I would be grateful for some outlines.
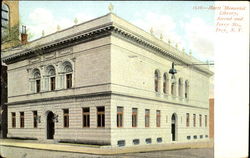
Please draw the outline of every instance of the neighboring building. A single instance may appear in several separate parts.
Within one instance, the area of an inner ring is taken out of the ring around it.
[[[210,139],[214,139],[214,98],[210,98],[209,101],[209,110],[210,108],[209,113],[209,117],[210,115],[209,120],[209,137]]]
[[[4,49],[12,47],[17,45],[20,44],[19,35],[19,1],[17,0],[18,1],[3,0],[2,3],[2,8],[1,13],[2,11],[1,24],[2,22],[1,29],[1,34],[2,32],[1,39],[1,49]]]
[[[10,49],[2,59],[8,66],[8,138],[16,138],[37,139],[41,140],[52,139],[59,141],[88,143],[93,144],[107,144],[113,146],[127,146],[177,142],[175,143],[209,141],[209,104],[208,100],[209,90],[209,77],[213,74],[205,65],[176,66],[177,73],[174,77],[168,73],[172,63],[188,65],[199,61],[148,33],[111,13],[41,38],[29,43],[25,47],[21,46],[20,49]]]
[[[20,43],[19,38],[19,2],[17,1],[11,1],[3,0],[1,6],[2,4],[1,15],[1,34],[1,56],[3,56],[2,54],[3,52],[4,54],[3,49],[9,48],[17,45]],[[4,103],[7,103],[7,66],[1,63],[1,96],[0,117],[0,138],[5,138],[7,135],[7,105]]]

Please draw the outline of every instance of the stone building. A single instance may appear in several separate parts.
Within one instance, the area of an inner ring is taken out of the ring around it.
[[[17,49],[9,49],[3,59],[8,66],[8,137],[43,140],[52,139],[65,142],[77,142],[93,144],[104,144],[114,146],[128,146],[165,143],[178,143],[202,141],[209,141],[209,78],[212,74],[205,65],[193,65],[191,64],[201,62],[181,51],[151,34],[144,31],[112,13],[108,14],[40,38]],[[168,73],[173,61],[178,74],[172,75]]]

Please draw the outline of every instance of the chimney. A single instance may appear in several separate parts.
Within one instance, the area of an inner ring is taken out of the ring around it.
[[[26,32],[26,26],[22,26],[21,39],[21,43],[23,44],[27,44],[28,42],[28,36]]]

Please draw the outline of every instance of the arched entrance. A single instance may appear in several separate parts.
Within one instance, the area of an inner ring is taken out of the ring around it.
[[[54,113],[50,111],[49,111],[47,115],[47,139],[53,139],[54,137],[55,130],[54,127],[54,122],[53,117],[54,119]]]
[[[177,128],[177,118],[176,114],[173,114],[171,118],[171,127],[172,141],[176,141],[176,140],[177,134],[176,136]]]

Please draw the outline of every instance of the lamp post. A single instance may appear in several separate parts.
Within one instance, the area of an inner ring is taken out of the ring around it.
[[[177,71],[174,67],[174,61],[172,64],[172,67],[169,71],[170,74],[172,74],[171,77],[171,83],[174,83],[175,81],[175,76],[174,76],[177,72]]]

